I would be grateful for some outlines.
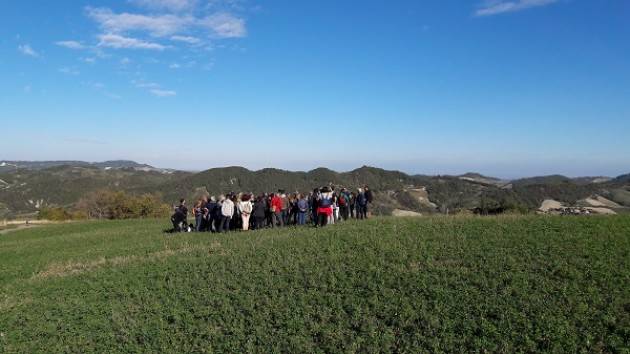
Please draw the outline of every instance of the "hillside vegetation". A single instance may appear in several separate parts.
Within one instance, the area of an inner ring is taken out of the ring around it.
[[[65,224],[11,232],[0,236],[0,352],[416,352],[628,352],[630,331],[630,217],[561,218],[563,217],[437,217],[409,219],[378,218],[365,222],[351,222],[322,229],[290,228],[231,234],[165,234],[166,220],[135,220]]]
[[[624,175],[612,180],[600,177],[570,178],[556,175],[506,181],[473,173],[457,176],[412,176],[401,172],[369,167],[364,167],[348,172],[337,172],[323,168],[305,172],[295,172],[276,169],[265,169],[253,171],[240,167],[215,168],[196,173],[158,169],[149,166],[127,161],[114,161],[99,163],[76,163],[72,165],[62,165],[63,161],[37,163],[17,162],[0,169],[0,218],[33,215],[45,207],[50,208],[61,207],[71,209],[77,207],[77,202],[88,194],[105,190],[139,195],[148,194],[161,195],[164,203],[173,203],[181,197],[192,199],[205,194],[217,195],[230,192],[272,192],[282,189],[288,192],[307,192],[321,186],[332,184],[353,189],[367,184],[375,193],[375,202],[371,209],[375,214],[390,215],[396,210],[412,211],[424,214],[471,212],[483,214],[497,214],[507,212],[529,212],[538,210],[544,200],[555,200],[566,206],[576,206],[588,198],[601,196],[619,204],[620,208],[630,207],[630,183]],[[75,210],[70,210],[69,214],[75,214]]]

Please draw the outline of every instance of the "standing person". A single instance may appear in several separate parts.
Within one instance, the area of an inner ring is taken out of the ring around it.
[[[337,197],[333,188],[332,193],[332,206],[331,204],[332,212],[330,216],[329,214],[328,220],[328,224],[335,224],[338,211],[337,204]]]
[[[266,225],[269,227],[273,227],[273,216],[272,207],[271,203],[273,194],[271,194],[265,193],[265,198],[264,198],[266,206]]]
[[[308,202],[306,198],[302,195],[298,193],[296,207],[297,205],[297,224],[300,225],[305,225],[306,223],[306,216],[309,210],[308,206]]]
[[[255,226],[256,230],[264,228],[266,218],[267,208],[265,197],[261,194],[256,200],[253,207],[252,215],[255,222]]]
[[[233,213],[232,218],[230,224],[230,230],[236,230],[241,228],[241,217],[239,209],[237,207],[238,203],[240,200],[240,195],[238,196],[234,193],[232,191],[231,195],[232,195],[231,199],[234,204]]]
[[[222,215],[221,211],[222,205],[225,199],[225,196],[221,195],[219,198],[218,202],[217,202],[213,211],[214,230],[218,233],[222,231],[221,228]]]
[[[297,193],[292,194],[290,200],[290,218],[291,224],[296,225],[298,224],[299,212],[299,210],[298,203],[301,198],[301,194]]]
[[[211,196],[206,204],[205,208],[207,211],[207,231],[210,232],[214,232],[215,230],[215,218],[217,205],[216,200],[214,196]]]
[[[230,223],[234,212],[234,204],[230,197],[223,197],[223,201],[221,207],[221,220],[219,230],[219,232],[228,232],[230,227]]]
[[[284,220],[282,214],[282,198],[277,194],[272,194],[271,203],[272,227],[280,226],[280,227],[284,226]]]
[[[242,230],[246,231],[249,230],[249,226],[250,216],[253,210],[253,206],[251,200],[251,196],[248,194],[244,194],[238,204],[238,209],[241,215],[242,223]]]
[[[333,193],[329,187],[323,187],[319,195],[318,202],[318,207],[317,211],[319,220],[319,225],[322,227],[326,226],[330,217],[332,216],[333,212],[332,206],[333,202]]]
[[[320,192],[318,188],[314,189],[310,199],[311,215],[311,220],[315,227],[316,226],[317,226],[319,221],[318,218],[318,212],[317,212],[319,205],[319,196]]]
[[[364,191],[367,202],[365,206],[365,217],[368,218],[370,211],[371,208],[367,207],[373,203],[373,194],[371,190],[366,184],[364,187]]]
[[[367,217],[366,213],[367,209],[367,199],[365,195],[365,194],[361,188],[359,188],[358,191],[356,199],[357,217],[357,219],[366,219]]]
[[[349,215],[349,196],[347,191],[346,188],[342,188],[339,196],[338,201],[339,209],[341,218],[345,221],[348,219]]]
[[[193,213],[195,218],[195,231],[200,232],[202,228],[202,224],[203,220],[204,212],[203,210],[205,206],[205,204],[201,198],[200,197],[195,204],[193,209]]]
[[[286,194],[282,193],[284,194],[281,194],[281,207],[282,205],[281,213],[283,224],[284,225],[288,225],[289,223],[289,219],[290,203],[288,198]]]
[[[356,194],[357,193],[353,192],[351,193],[350,194],[350,199],[349,203],[350,209],[349,208],[350,213],[350,217],[354,219],[357,215],[356,214]]]

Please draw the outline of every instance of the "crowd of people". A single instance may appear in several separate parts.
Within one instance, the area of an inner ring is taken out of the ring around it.
[[[311,225],[317,227],[321,227],[350,219],[368,219],[369,206],[373,201],[373,194],[367,185],[354,191],[343,188],[337,189],[332,186],[320,187],[307,194],[297,192],[288,194],[281,190],[276,193],[266,193],[256,196],[252,193],[230,193],[226,195],[214,196],[206,196],[199,198],[189,210],[185,199],[181,199],[171,219],[174,231],[179,232],[193,231],[202,232],[215,232],[219,233],[237,230],[246,230],[281,227],[295,225]],[[194,217],[194,223],[188,223],[189,214]]]

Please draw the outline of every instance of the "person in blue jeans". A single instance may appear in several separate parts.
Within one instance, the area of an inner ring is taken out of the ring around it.
[[[297,224],[300,225],[305,225],[306,223],[306,216],[309,210],[309,204],[307,200],[303,195],[299,194],[298,196],[297,207],[298,210],[297,215]]]

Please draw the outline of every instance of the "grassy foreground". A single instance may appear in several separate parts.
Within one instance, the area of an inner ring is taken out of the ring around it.
[[[507,217],[499,218],[474,218],[376,219],[363,223],[352,222],[323,229],[286,229],[224,235],[200,234],[164,235],[167,222],[153,220],[64,224],[10,232],[0,237],[0,352],[412,352],[539,352],[629,352],[630,329],[630,217],[583,218]]]

